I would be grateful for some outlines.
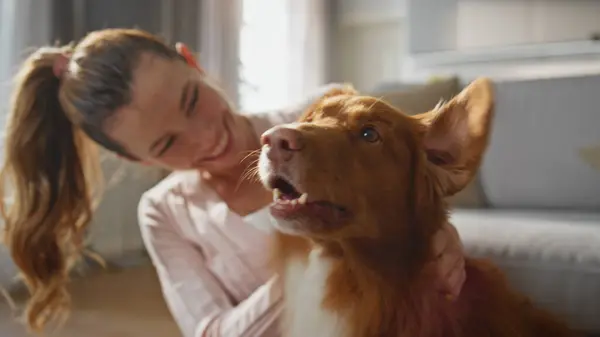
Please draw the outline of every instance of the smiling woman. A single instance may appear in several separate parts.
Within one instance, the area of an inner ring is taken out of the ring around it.
[[[48,320],[56,319],[68,305],[68,296],[65,290],[68,269],[80,254],[83,233],[92,215],[93,201],[100,179],[94,142],[123,157],[135,161],[158,165],[172,169],[201,169],[214,175],[234,175],[245,170],[242,160],[248,151],[256,147],[258,138],[251,122],[234,111],[226,98],[199,67],[185,46],[180,45],[177,50],[166,45],[154,36],[138,30],[110,29],[91,33],[77,45],[58,48],[44,47],[33,53],[24,63],[17,77],[7,126],[6,159],[2,172],[0,189],[6,193],[8,185],[15,188],[14,204],[2,204],[6,225],[6,243],[33,296],[27,310],[27,322],[34,328],[42,328]]]
[[[248,149],[247,131],[234,133],[229,130],[247,129],[245,119],[234,115],[232,106],[208,79],[201,70],[190,72],[190,65],[184,62],[169,60],[151,55],[142,55],[137,66],[137,74],[133,79],[132,103],[118,108],[116,114],[119,121],[106,131],[110,137],[127,146],[127,150],[134,154],[143,161],[172,169],[189,169],[209,166],[223,168],[235,166],[240,160],[239,153]]]

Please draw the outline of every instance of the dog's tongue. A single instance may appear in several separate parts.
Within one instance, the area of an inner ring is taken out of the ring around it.
[[[322,202],[309,202],[304,204],[293,202],[276,202],[271,207],[271,212],[273,216],[286,219],[291,219],[303,217],[310,218],[317,218],[320,220],[333,223],[339,221],[342,216],[342,212],[336,207],[330,204]]]

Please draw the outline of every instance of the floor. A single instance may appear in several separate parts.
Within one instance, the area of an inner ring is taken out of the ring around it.
[[[61,331],[46,334],[47,337],[146,337],[182,336],[164,304],[154,269],[150,265],[123,270],[110,272],[104,271],[72,282],[72,293],[74,305],[69,321]],[[27,333],[24,328],[15,319],[9,305],[4,301],[0,301],[0,336],[21,337],[29,337],[33,335]]]

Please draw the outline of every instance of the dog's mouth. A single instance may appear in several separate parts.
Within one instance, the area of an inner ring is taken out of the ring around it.
[[[269,181],[268,186],[273,192],[273,203],[271,206],[271,213],[274,217],[289,220],[304,218],[308,220],[318,220],[330,224],[334,224],[339,223],[346,219],[349,215],[347,208],[328,201],[320,200],[312,200],[307,192],[302,191],[287,178],[280,176],[274,176]]]

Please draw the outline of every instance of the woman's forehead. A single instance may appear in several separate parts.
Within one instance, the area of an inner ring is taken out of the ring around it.
[[[136,154],[145,153],[149,145],[153,143],[168,128],[179,108],[179,104],[183,89],[189,80],[192,73],[187,65],[180,61],[172,61],[156,56],[143,56],[134,74],[131,89],[131,101],[128,105],[118,109],[108,127],[108,133],[112,135],[116,141],[120,142],[132,152]]]
[[[192,73],[187,65],[179,60],[169,60],[159,56],[145,55],[140,59],[140,63],[134,73],[133,79],[131,87],[132,93],[132,99],[131,104],[138,109],[144,110],[157,108],[180,96],[182,88],[189,79]]]

